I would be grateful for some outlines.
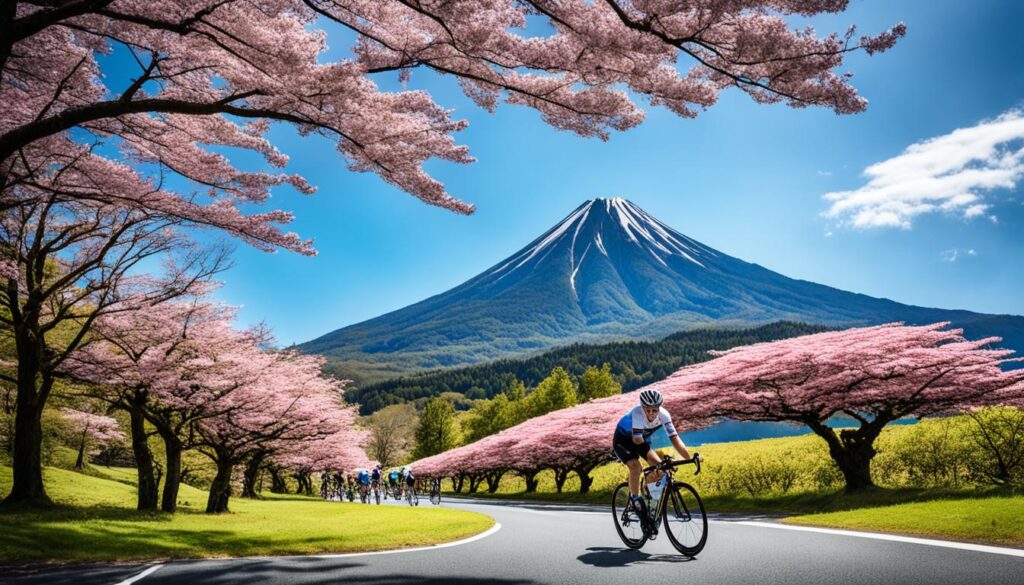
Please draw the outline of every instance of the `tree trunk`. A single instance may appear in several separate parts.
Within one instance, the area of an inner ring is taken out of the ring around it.
[[[555,467],[554,470],[554,477],[556,488],[557,493],[562,493],[564,484],[568,477],[569,473],[571,470],[568,468]]]
[[[476,493],[477,490],[484,476],[477,474],[469,474],[469,493]]]
[[[492,494],[496,492],[500,485],[500,481],[505,472],[506,471],[500,470],[487,473],[485,477],[488,487],[487,492]]]
[[[257,453],[247,462],[243,477],[243,485],[241,497],[246,498],[257,498],[258,496],[256,489],[256,485],[260,469],[262,465],[265,455],[262,453]]]
[[[461,493],[464,484],[465,476],[461,474],[450,477],[452,484],[454,493]]]
[[[871,477],[870,463],[876,453],[873,442],[891,418],[878,416],[872,421],[864,423],[857,429],[844,429],[837,434],[833,429],[823,422],[815,419],[804,421],[812,430],[826,441],[830,455],[842,473],[846,483],[845,492],[852,493],[867,490],[876,487]]]
[[[228,511],[228,505],[231,492],[231,480],[234,464],[229,458],[222,458],[217,461],[217,473],[211,485],[208,500],[206,511],[209,514],[223,513]]]
[[[297,495],[304,495],[313,496],[312,482],[309,472],[299,472],[293,475],[297,482],[297,485],[295,493]]]
[[[84,466],[84,460],[86,437],[86,429],[81,437],[74,469],[78,471],[82,470]]]
[[[271,482],[271,492],[277,494],[283,494],[287,493],[287,485],[278,468],[271,466],[270,468]]]
[[[862,437],[855,436],[845,430],[840,432],[844,448],[838,453],[832,452],[830,447],[830,452],[843,474],[846,484],[846,493],[866,490],[875,487],[871,475],[870,467],[871,461],[876,452],[873,446],[873,441],[867,441]]]
[[[592,469],[593,468],[581,467],[575,470],[580,480],[579,494],[584,494],[588,493],[593,483],[593,479],[589,474]]]
[[[142,511],[156,511],[158,506],[158,479],[155,478],[153,456],[148,444],[141,405],[137,399],[129,410],[132,447],[136,465],[138,479],[137,484],[137,510]]]
[[[20,336],[18,336],[18,386],[17,390],[14,435],[14,448],[12,464],[13,479],[11,490],[3,501],[4,506],[51,506],[52,502],[45,491],[42,475],[42,437],[41,418],[43,407],[52,379],[44,375],[41,388],[36,389],[36,378],[39,373],[38,360],[26,357],[22,347]]]
[[[526,485],[526,493],[535,493],[539,483],[537,477],[539,470],[522,470],[518,472],[524,480]]]
[[[161,505],[161,509],[165,512],[172,513],[176,511],[178,493],[181,480],[181,465],[182,445],[176,434],[161,432],[165,443],[166,465],[166,474]]]

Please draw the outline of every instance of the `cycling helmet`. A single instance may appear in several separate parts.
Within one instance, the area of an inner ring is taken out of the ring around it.
[[[647,389],[640,392],[640,403],[646,407],[652,407],[661,406],[663,402],[663,397],[659,391],[652,389]]]

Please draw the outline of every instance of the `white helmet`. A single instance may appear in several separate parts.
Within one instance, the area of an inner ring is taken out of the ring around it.
[[[645,389],[640,392],[640,403],[646,407],[660,407],[663,403],[663,399],[662,395],[658,390],[652,389]]]

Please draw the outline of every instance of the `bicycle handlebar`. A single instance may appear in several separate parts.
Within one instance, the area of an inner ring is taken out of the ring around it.
[[[693,456],[690,459],[686,459],[675,461],[668,455],[661,463],[648,467],[643,470],[643,474],[647,474],[657,470],[664,470],[673,469],[680,466],[690,464],[694,464],[696,468],[695,475],[699,475],[701,468],[701,458],[700,454],[695,452]]]

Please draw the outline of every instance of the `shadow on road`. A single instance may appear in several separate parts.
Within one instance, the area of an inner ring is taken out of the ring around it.
[[[621,567],[644,563],[682,563],[694,561],[695,559],[681,555],[650,554],[637,550],[625,548],[591,547],[586,550],[590,551],[579,556],[578,560],[585,564],[597,567]]]
[[[295,585],[306,583],[343,583],[347,585],[421,585],[474,585],[480,583],[500,585],[537,585],[532,580],[489,578],[485,580],[458,575],[434,575],[382,571],[364,563],[345,558],[313,557],[283,557],[262,559],[238,559],[222,561],[197,561],[193,563],[174,563],[147,577],[141,585],[181,584],[196,585],[222,585],[244,583],[248,585],[266,585],[284,583]]]

